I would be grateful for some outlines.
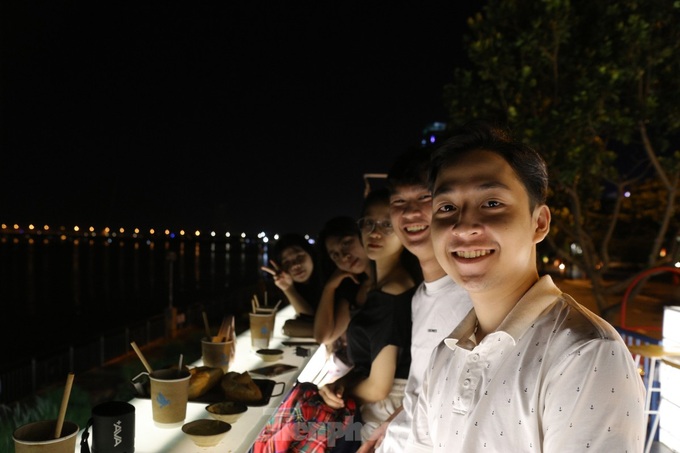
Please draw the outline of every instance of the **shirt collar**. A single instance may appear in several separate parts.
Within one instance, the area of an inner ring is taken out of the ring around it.
[[[498,327],[497,332],[506,332],[516,342],[538,317],[541,313],[554,303],[555,299],[563,293],[554,283],[550,275],[545,275],[538,280],[522,297],[515,305]],[[474,347],[474,342],[469,339],[473,336],[477,323],[477,316],[473,308],[444,341],[448,348],[453,350],[457,346],[470,349],[468,342]]]

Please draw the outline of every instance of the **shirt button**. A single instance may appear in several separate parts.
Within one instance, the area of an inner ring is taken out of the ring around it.
[[[469,388],[471,384],[471,383],[470,379],[465,379],[463,382],[463,387],[465,388]]]
[[[478,362],[479,360],[479,354],[475,353],[470,356],[470,360],[473,362]]]

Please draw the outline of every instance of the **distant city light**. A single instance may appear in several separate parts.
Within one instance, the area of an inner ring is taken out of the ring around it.
[[[680,261],[678,262],[676,262],[675,265],[676,268],[680,268]]]
[[[191,231],[182,229],[175,233],[169,229],[157,230],[153,228],[146,230],[134,227],[120,227],[112,228],[108,226],[100,227],[95,225],[85,226],[76,225],[70,226],[62,225],[52,229],[59,234],[49,237],[55,237],[64,240],[76,241],[77,238],[102,236],[106,238],[113,238],[121,240],[129,236],[144,239],[148,245],[153,243],[153,236],[164,233],[169,238],[181,237],[190,238],[203,236],[218,239],[223,233],[225,238],[231,238],[232,234],[228,231],[222,233],[217,230],[208,230],[204,232],[198,229]],[[50,226],[46,224],[41,227],[32,223],[25,225],[0,223],[0,229],[23,235],[26,231],[33,235],[42,235],[50,230]],[[239,234],[243,243],[259,242],[267,244],[280,239],[280,233],[267,233],[263,231],[253,234],[244,231]],[[304,239],[311,244],[315,244],[315,239],[308,234],[303,234]],[[32,240],[27,235],[26,240]],[[21,239],[13,238],[15,242]],[[7,240],[3,237],[2,242]],[[92,243],[92,239],[87,240]],[[229,247],[229,241],[226,246]]]
[[[623,195],[627,198],[631,196],[631,192],[629,191],[625,191]]]

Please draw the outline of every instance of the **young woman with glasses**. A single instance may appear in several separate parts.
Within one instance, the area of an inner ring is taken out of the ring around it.
[[[381,189],[372,192],[367,196],[358,225],[360,229],[363,247],[371,261],[374,270],[371,289],[367,294],[365,303],[352,318],[347,329],[347,350],[349,358],[354,366],[350,372],[341,378],[320,388],[319,392],[326,404],[335,409],[344,407],[346,397],[352,397],[359,402],[362,421],[361,437],[366,440],[373,430],[395,410],[400,407],[410,363],[411,317],[411,299],[420,278],[419,271],[412,274],[403,262],[403,255],[411,253],[406,251],[392,228],[389,211],[389,192]]]

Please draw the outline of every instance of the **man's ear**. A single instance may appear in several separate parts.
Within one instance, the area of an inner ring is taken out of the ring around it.
[[[533,218],[535,226],[534,239],[534,243],[539,243],[546,237],[549,232],[550,228],[551,214],[549,209],[547,205],[543,204],[538,206],[534,209]]]

